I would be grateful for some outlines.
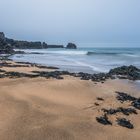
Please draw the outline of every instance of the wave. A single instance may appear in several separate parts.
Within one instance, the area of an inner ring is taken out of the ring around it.
[[[140,55],[134,54],[122,54],[123,56],[130,57],[140,57]]]
[[[86,55],[87,53],[87,51],[46,51],[47,54],[57,54],[70,55]]]
[[[44,50],[23,50],[27,53],[40,54],[53,54],[51,55],[55,54],[58,55],[56,54],[61,55],[76,55],[74,56],[79,55],[86,55],[90,56],[94,55],[92,56],[97,55],[95,56],[100,55],[107,55],[105,56],[113,55],[113,56],[115,55],[127,57],[140,57],[140,55],[138,54],[133,53],[129,52],[106,52],[108,51],[102,52],[91,51],[81,50],[46,50],[42,49]]]
[[[125,53],[121,52],[123,53],[119,52],[94,52],[91,51],[87,52],[87,55],[118,55],[131,56],[131,57],[138,56],[133,53],[126,53],[128,52]]]
[[[113,52],[115,53],[111,52],[89,52],[91,51],[87,52],[87,55],[116,55],[121,53],[117,53]]]
[[[114,52],[101,52],[87,51],[80,51],[82,50],[78,51],[74,50],[76,51],[47,51],[44,53],[49,54],[55,54],[70,55],[121,55],[133,57],[136,55],[132,53],[128,53]]]

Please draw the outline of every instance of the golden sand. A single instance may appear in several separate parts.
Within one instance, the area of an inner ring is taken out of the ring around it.
[[[115,121],[118,114],[109,118],[113,121],[113,126],[105,126],[97,122],[95,118],[98,116],[102,115],[101,108],[110,108],[123,106],[127,106],[127,104],[121,104],[115,99],[116,95],[115,91],[126,92],[133,95],[140,96],[140,91],[136,89],[133,82],[127,81],[123,82],[122,80],[109,80],[102,84],[100,83],[96,84],[90,81],[83,81],[77,78],[74,78],[69,76],[65,76],[64,80],[49,79],[41,78],[36,78],[32,79],[26,78],[10,79],[8,78],[0,79],[0,140],[140,140],[140,114],[136,115],[131,115],[127,117],[134,125],[134,129],[130,130],[126,128],[117,125]],[[8,71],[16,71],[29,72],[38,68],[2,68]],[[99,101],[95,98],[100,97],[104,98],[104,101]],[[98,103],[100,105],[95,107],[94,103]]]

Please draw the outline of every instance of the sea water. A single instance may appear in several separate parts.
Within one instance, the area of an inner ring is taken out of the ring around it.
[[[50,66],[56,66],[60,68],[60,70],[67,70],[73,72],[85,72],[89,73],[108,72],[110,69],[124,65],[129,66],[129,65],[133,65],[140,68],[140,45],[130,44],[132,45],[128,47],[123,44],[116,46],[106,46],[104,47],[96,45],[88,47],[89,46],[79,46],[77,50],[69,49],[30,49],[22,50],[28,53],[26,54],[18,54],[11,57],[12,59],[16,61],[20,61],[36,63],[45,65]]]

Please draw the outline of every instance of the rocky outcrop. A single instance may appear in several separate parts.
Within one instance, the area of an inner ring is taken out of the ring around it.
[[[77,46],[76,45],[72,43],[68,43],[68,46],[67,44],[66,49],[77,49]]]
[[[124,66],[115,68],[110,70],[109,74],[111,75],[115,75],[119,76],[120,74],[120,78],[124,79],[135,80],[139,80],[140,78],[140,69],[139,69],[134,66],[130,65],[131,66]]]
[[[13,46],[14,46],[15,49],[40,49],[55,48],[64,48],[64,46],[62,45],[48,45],[47,43],[43,42],[44,43],[37,41],[39,42],[35,42],[21,41],[15,40],[6,38],[6,41]]]
[[[7,48],[10,48],[10,46],[15,49],[40,49],[55,48],[61,48],[72,49],[76,49],[77,47],[76,45],[72,43],[67,43],[69,44],[65,47],[62,45],[49,45],[45,42],[43,42],[43,43],[39,41],[35,42],[29,41],[21,41],[12,39],[6,38],[3,32],[0,32],[0,46],[3,46],[9,44],[7,45],[11,45]]]
[[[13,50],[13,46],[12,45],[7,43],[6,40],[5,36],[3,32],[0,32],[0,54],[12,54],[16,51]]]
[[[5,36],[3,32],[0,32],[0,42],[1,40],[5,41]]]

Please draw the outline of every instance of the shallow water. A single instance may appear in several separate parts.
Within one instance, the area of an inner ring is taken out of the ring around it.
[[[38,63],[40,64],[59,67],[62,70],[66,70],[74,72],[78,72],[80,71],[89,73],[102,72],[107,72],[112,68],[124,65],[132,65],[136,66],[140,68],[140,48],[125,48],[112,48],[95,48],[88,48],[84,47],[86,48],[78,48],[77,50],[57,49],[41,49],[43,50],[36,49],[27,50],[29,49],[23,50],[26,52],[37,52],[42,54],[20,54],[12,56],[11,58],[17,61],[21,61]]]

